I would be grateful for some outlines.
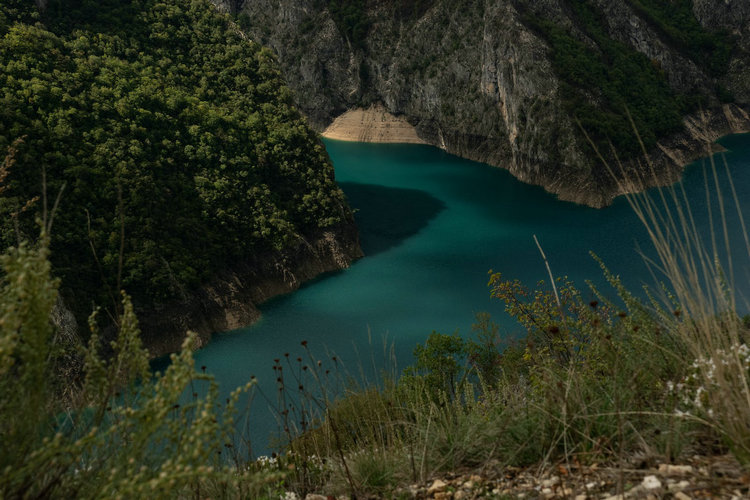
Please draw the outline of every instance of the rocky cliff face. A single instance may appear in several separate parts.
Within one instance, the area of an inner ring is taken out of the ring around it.
[[[625,188],[608,176],[586,150],[586,142],[561,98],[561,79],[553,64],[550,43],[528,24],[528,15],[535,15],[562,27],[596,51],[596,47],[571,11],[570,0],[506,0],[421,2],[423,10],[404,16],[402,2],[391,0],[365,1],[362,16],[369,23],[366,38],[357,41],[346,36],[324,0],[262,0],[239,2],[216,0],[225,10],[236,10],[241,25],[252,38],[271,47],[277,54],[289,85],[295,90],[299,105],[314,128],[322,131],[337,116],[351,108],[381,104],[391,113],[404,116],[427,142],[464,157],[505,167],[521,180],[541,185],[565,199],[596,206],[607,204]],[[712,76],[629,1],[588,0],[600,14],[600,24],[609,37],[645,55],[660,69],[672,90],[678,93],[699,93],[705,98],[704,115],[714,129],[696,132],[697,114],[685,119],[692,125],[661,140],[652,153],[665,183],[675,179],[681,165],[670,164],[675,157],[687,162],[704,153],[706,147],[695,139],[750,130],[747,112],[750,101],[750,6],[745,2],[694,0],[694,15],[705,29],[723,29],[735,34],[734,47],[728,69],[720,76]],[[725,88],[736,100],[731,106],[722,106],[716,89]],[[626,165],[628,172],[637,173],[637,161]],[[671,150],[673,144],[679,144],[678,154]]]
[[[694,13],[702,25],[710,29],[718,29],[727,30],[735,36],[738,48],[730,63],[728,74],[724,77],[723,82],[734,94],[738,102],[747,104],[750,100],[750,41],[750,2],[723,0],[694,0]]]

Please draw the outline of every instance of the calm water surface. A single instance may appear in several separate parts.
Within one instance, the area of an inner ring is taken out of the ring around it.
[[[501,169],[457,158],[429,146],[368,144],[325,141],[339,181],[355,211],[366,256],[345,271],[329,274],[286,296],[272,300],[262,306],[263,319],[251,327],[216,335],[209,345],[197,353],[197,366],[205,365],[226,392],[256,375],[266,396],[274,397],[276,376],[272,369],[273,360],[289,352],[292,360],[305,353],[300,344],[306,340],[313,355],[329,364],[330,354],[336,353],[353,373],[362,370],[370,376],[383,366],[383,344],[392,345],[400,368],[409,363],[414,345],[425,340],[433,330],[445,333],[457,331],[468,337],[476,312],[489,312],[509,339],[520,334],[519,328],[503,314],[503,304],[489,298],[487,283],[489,269],[531,285],[548,276],[532,235],[537,235],[555,275],[567,275],[583,288],[587,279],[603,286],[602,272],[588,253],[594,251],[632,289],[654,282],[636,249],[648,249],[648,238],[623,198],[608,208],[597,210],[559,201],[540,188],[522,184]],[[750,200],[750,135],[737,135],[722,140],[740,200]],[[278,427],[263,398],[255,395],[249,426],[254,454],[268,453],[268,438]],[[688,167],[684,183],[700,226],[707,227],[702,161]],[[750,297],[747,260],[742,260],[738,274],[741,292]],[[737,234],[738,218],[733,210],[729,228]],[[750,221],[750,210],[744,210],[745,219]]]

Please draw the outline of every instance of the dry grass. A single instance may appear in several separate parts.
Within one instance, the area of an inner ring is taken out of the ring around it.
[[[679,386],[688,407],[684,416],[697,419],[716,430],[725,440],[743,463],[750,461],[750,359],[747,351],[748,331],[739,315],[735,262],[737,255],[750,256],[750,242],[741,207],[725,157],[721,156],[721,165],[717,165],[716,156],[710,155],[704,162],[704,181],[708,223],[708,235],[698,227],[693,207],[682,183],[650,192],[643,191],[626,196],[630,206],[647,231],[656,254],[656,259],[644,257],[652,270],[656,281],[667,284],[654,299],[654,312],[669,329],[671,334],[685,345],[694,361],[689,375]],[[644,149],[644,171],[649,172],[655,185],[657,175]],[[719,181],[724,175],[729,188],[729,193],[722,192]],[[729,211],[736,211],[738,222],[730,228]],[[629,185],[646,186],[642,179],[629,179]],[[736,246],[737,233],[745,245]],[[600,156],[606,167],[612,172],[612,167]],[[709,155],[712,148],[707,143],[706,150]]]

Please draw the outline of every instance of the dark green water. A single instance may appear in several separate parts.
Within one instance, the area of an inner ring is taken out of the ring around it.
[[[326,146],[335,166],[337,178],[356,210],[365,257],[346,270],[323,277],[290,294],[264,304],[262,319],[252,327],[221,334],[197,355],[197,366],[206,365],[227,392],[256,375],[265,394],[273,399],[276,392],[273,360],[289,352],[292,360],[305,352],[300,344],[305,339],[314,356],[329,362],[326,353],[336,353],[354,373],[361,367],[370,375],[383,365],[383,338],[393,345],[400,367],[409,363],[414,345],[423,341],[432,331],[469,333],[476,312],[489,311],[509,338],[520,334],[518,327],[504,316],[502,304],[490,299],[486,285],[490,268],[531,286],[548,275],[532,237],[536,234],[556,275],[567,275],[583,288],[586,279],[602,284],[602,273],[588,252],[593,251],[632,289],[653,281],[635,248],[649,248],[646,235],[623,198],[607,209],[597,210],[561,202],[539,188],[520,183],[503,170],[457,158],[432,147],[409,145],[380,145],[326,141]],[[750,135],[723,139],[739,199],[750,200]],[[254,454],[267,453],[268,436],[278,428],[262,397],[255,397],[249,426]],[[707,227],[703,170],[700,161],[687,169],[684,183],[700,226]],[[748,263],[742,260],[739,267],[740,292],[748,296]],[[737,233],[737,211],[730,213],[730,229]],[[745,210],[745,218],[750,222],[750,210]]]

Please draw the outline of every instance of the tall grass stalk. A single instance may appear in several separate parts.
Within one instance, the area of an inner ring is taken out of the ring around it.
[[[739,316],[735,261],[738,252],[750,256],[750,242],[741,207],[726,159],[722,157],[723,169],[717,166],[716,159],[707,143],[706,150],[708,157],[704,162],[704,185],[709,226],[707,235],[697,226],[693,207],[682,183],[648,192],[643,177],[631,178],[620,186],[623,191],[628,187],[636,186],[636,194],[627,194],[627,201],[647,232],[656,254],[655,259],[644,256],[656,279],[667,284],[657,296],[659,301],[654,303],[656,312],[672,335],[687,347],[693,360],[690,393],[692,410],[684,414],[701,419],[717,430],[741,461],[750,462],[750,357],[747,352],[748,330]],[[644,149],[644,169],[651,178],[651,185],[658,185],[659,181],[654,166]],[[615,178],[626,178],[621,162],[616,162],[620,175],[616,176],[610,164],[599,154],[600,159]],[[724,194],[719,186],[721,169],[726,177],[730,193]],[[736,210],[738,223],[730,229],[728,213],[732,209]],[[738,232],[744,245],[734,248]]]

